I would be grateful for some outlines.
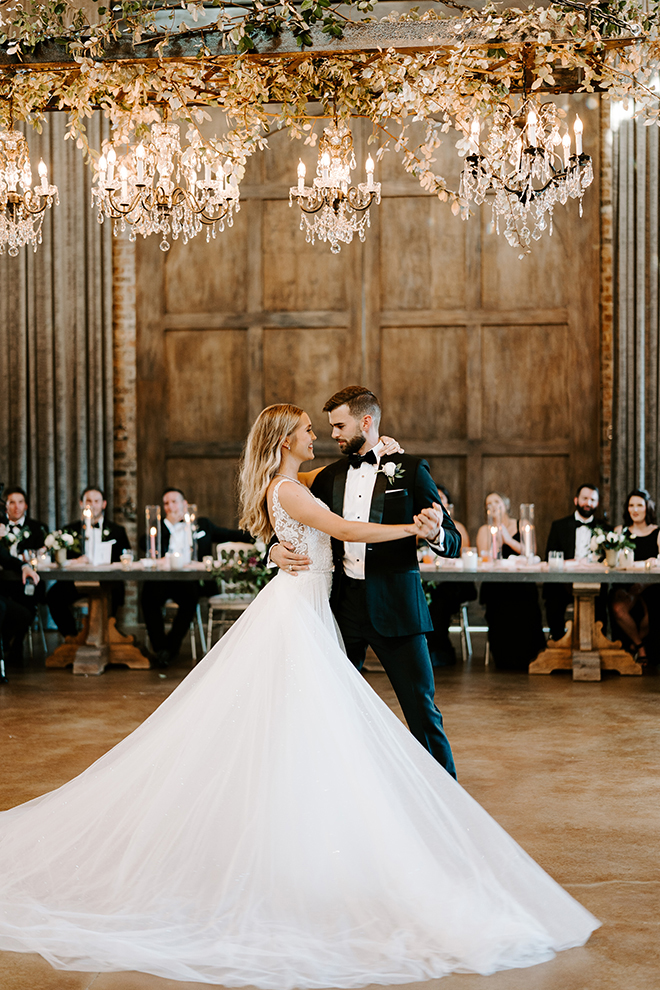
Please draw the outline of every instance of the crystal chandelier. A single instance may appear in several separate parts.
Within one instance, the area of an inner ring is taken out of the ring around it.
[[[221,154],[212,147],[204,145],[196,129],[189,133],[190,142],[184,151],[181,146],[179,124],[160,122],[152,125],[149,138],[119,157],[111,144],[104,145],[104,152],[95,164],[95,178],[92,188],[92,205],[97,202],[97,219],[101,224],[106,216],[113,220],[115,234],[129,226],[132,241],[139,233],[144,237],[154,233],[162,234],[160,250],[169,251],[171,238],[176,240],[181,234],[184,244],[206,227],[208,240],[227,225],[232,226],[234,210],[240,210],[238,182],[232,172],[233,166],[229,158],[223,164]]]
[[[578,199],[582,217],[582,198],[586,189],[593,181],[592,159],[582,151],[582,124],[578,115],[574,122],[575,154],[571,154],[571,137],[568,129],[560,133],[562,112],[552,103],[539,104],[527,99],[516,116],[508,105],[503,104],[495,108],[491,130],[486,140],[481,141],[481,121],[476,117],[472,122],[469,137],[458,142],[457,147],[467,153],[460,181],[459,194],[464,201],[481,205],[490,189],[494,192],[493,217],[498,235],[500,231],[500,218],[504,218],[504,235],[511,246],[528,248],[532,238],[538,241],[546,227],[552,235],[553,209],[558,204],[565,205],[569,198]]]
[[[356,232],[362,242],[365,238],[365,227],[370,226],[369,209],[374,200],[379,204],[381,185],[373,180],[374,164],[370,155],[365,164],[367,181],[351,187],[351,171],[356,168],[356,163],[351,132],[347,124],[334,122],[325,129],[319,145],[319,156],[313,186],[305,186],[306,168],[301,159],[298,166],[298,185],[290,188],[290,207],[295,196],[302,212],[300,229],[306,231],[306,241],[314,244],[316,238],[330,243],[332,253],[340,253],[341,243],[350,244]]]
[[[41,160],[38,167],[41,182],[31,190],[32,176],[27,142],[24,135],[10,125],[10,129],[0,128],[0,255],[7,251],[10,256],[16,257],[22,247],[29,243],[36,250],[42,239],[42,226],[46,208],[59,204],[58,188],[48,182],[46,164]]]

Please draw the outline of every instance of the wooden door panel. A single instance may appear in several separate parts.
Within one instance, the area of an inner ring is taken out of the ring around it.
[[[327,329],[267,329],[263,338],[264,384],[264,403],[291,402],[305,409],[314,423],[315,431],[321,436],[319,428],[327,423],[326,414],[321,411],[328,398],[352,379],[352,372],[356,359],[354,334],[346,327]]]
[[[306,244],[304,233],[300,229],[300,210],[295,204],[291,209],[287,200],[265,200],[263,207],[263,302],[264,309],[278,311],[317,310],[337,311],[347,309],[346,283],[350,272],[351,250],[344,247],[338,256],[332,254],[328,244]]]
[[[568,371],[569,351],[567,326],[484,326],[482,339],[484,376],[482,380],[483,398],[483,437],[530,442],[560,440],[568,441],[571,430],[568,396]]]
[[[450,492],[454,509],[453,515],[463,523],[466,517],[467,492],[466,457],[455,457],[431,456],[427,458],[433,479],[438,484],[443,484]]]
[[[465,304],[466,261],[465,254],[465,233],[462,223],[453,217],[446,205],[430,197],[412,197],[384,199],[380,209],[381,233],[381,296],[383,310],[443,309],[462,308]]]
[[[408,439],[433,441],[466,438],[467,412],[466,376],[467,372],[467,336],[465,327],[387,327],[382,329],[381,358],[381,397],[388,421],[399,436]]]
[[[170,331],[165,334],[165,350],[166,354],[168,439],[169,443],[231,441],[242,442],[248,427],[247,408],[244,399],[247,389],[247,336],[244,330],[224,330]]]
[[[243,312],[247,307],[247,282],[246,275],[249,226],[254,220],[254,203],[247,202],[241,205],[240,211],[234,215],[233,227],[226,226],[224,232],[219,231],[208,242],[204,230],[185,245],[181,238],[173,242],[164,259],[165,280],[165,312],[174,314],[209,313],[217,311],[231,313]]]

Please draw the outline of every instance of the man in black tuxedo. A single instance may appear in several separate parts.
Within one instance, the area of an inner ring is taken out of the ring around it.
[[[144,582],[141,600],[141,605],[149,637],[155,656],[152,664],[156,667],[166,667],[177,654],[192,620],[200,597],[212,595],[217,592],[215,584],[189,581],[173,581]],[[178,553],[181,563],[189,563],[193,556],[193,549],[190,543],[191,532],[185,521],[188,505],[185,495],[180,489],[168,488],[162,495],[164,518],[161,533],[161,552],[164,556],[169,551]],[[214,543],[235,542],[253,542],[250,535],[240,530],[232,530],[217,526],[207,517],[197,517],[194,537],[196,548],[194,556],[198,559],[211,555]],[[170,631],[166,636],[164,627],[163,606],[168,599],[177,603],[178,609]],[[142,548],[146,550],[146,535],[140,540]]]
[[[451,749],[443,728],[442,716],[434,702],[435,682],[425,634],[433,629],[420,578],[414,537],[405,540],[374,544],[352,544],[331,540],[335,567],[330,601],[350,660],[361,670],[368,646],[372,647],[390,679],[411,732],[452,776],[456,775]],[[450,517],[438,503],[438,493],[425,460],[408,455],[379,456],[380,405],[375,395],[363,386],[350,386],[333,395],[325,405],[334,438],[344,454],[350,455],[320,470],[313,482],[312,491],[336,513],[348,519],[390,524],[410,523],[418,515],[427,525],[426,538],[437,554],[454,558],[460,554],[461,539]],[[279,566],[293,571],[307,568],[309,561],[282,545],[272,547],[270,558]]]
[[[5,494],[7,521],[1,541],[11,556],[21,561],[27,560],[35,552],[43,548],[48,531],[46,526],[29,515],[28,502],[26,493],[21,487],[10,487]],[[0,581],[0,594],[10,599],[23,609],[29,611],[30,621],[34,618],[37,604],[43,601],[43,584],[25,583],[21,581]],[[22,656],[22,638],[15,637],[9,659],[17,659]]]
[[[23,640],[34,615],[29,596],[24,599],[27,604],[23,604],[24,588],[30,583],[33,589],[38,590],[40,578],[30,565],[12,554],[3,539],[0,539],[0,567],[3,571],[15,575],[15,580],[3,580],[0,595],[0,662],[0,682],[6,682],[4,659],[13,660],[22,660]]]
[[[565,560],[586,558],[590,552],[590,542],[593,526],[599,526],[609,530],[608,524],[595,516],[599,502],[599,489],[595,484],[583,483],[577,489],[574,498],[575,511],[570,515],[553,521],[547,543],[546,552],[546,560],[550,552],[563,552]],[[556,641],[564,636],[566,607],[574,602],[570,584],[553,584],[544,584],[543,592],[551,640]],[[604,585],[595,603],[596,619],[602,622],[605,630],[607,621],[607,594]]]
[[[75,537],[80,549],[67,551],[67,557],[71,559],[76,558],[90,563],[99,562],[107,552],[102,549],[102,544],[110,544],[111,563],[119,562],[122,551],[131,549],[129,538],[124,527],[107,520],[104,515],[107,504],[104,493],[98,486],[88,486],[81,494],[80,502],[81,512],[85,509],[89,509],[91,522],[91,535],[88,540],[85,535],[86,530],[82,520],[75,520],[64,527],[64,531]],[[74,581],[56,581],[46,593],[46,600],[53,619],[63,637],[75,636],[77,632],[73,608],[75,601],[85,596],[84,592],[76,588]],[[125,585],[123,581],[111,582],[111,613],[114,617],[124,602]]]

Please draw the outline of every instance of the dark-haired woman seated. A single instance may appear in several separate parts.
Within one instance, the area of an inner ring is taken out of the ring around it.
[[[638,663],[645,664],[650,660],[647,651],[657,652],[654,641],[657,637],[658,631],[648,616],[657,612],[658,598],[658,586],[633,584],[617,587],[612,593],[610,601],[614,637],[621,639],[626,649],[630,650]],[[646,490],[634,489],[626,498],[623,510],[623,525],[616,528],[616,532],[624,532],[634,544],[634,560],[647,560],[660,555],[660,529],[657,524],[655,504]],[[657,655],[652,658],[657,662]]]

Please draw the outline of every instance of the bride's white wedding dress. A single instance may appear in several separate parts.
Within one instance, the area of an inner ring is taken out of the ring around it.
[[[558,950],[583,944],[599,922],[558,886],[416,742],[343,654],[328,600],[332,564],[329,537],[288,517],[275,491],[276,534],[313,558],[312,570],[294,576],[280,572],[207,656],[139,728],[77,778],[56,790],[0,815],[0,949],[39,953],[57,968],[94,971],[137,970],[177,980],[268,988],[341,987],[423,981],[453,972],[487,973],[546,961]]]

